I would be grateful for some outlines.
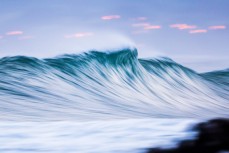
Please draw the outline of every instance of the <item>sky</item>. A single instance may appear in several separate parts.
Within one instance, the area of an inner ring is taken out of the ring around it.
[[[137,48],[139,58],[149,58],[161,56],[170,58],[177,62],[198,72],[204,72],[229,68],[229,0],[36,0],[0,0],[0,57],[21,55],[39,57],[37,58],[51,57],[63,54],[81,53],[90,50],[98,50],[102,51],[111,50],[117,50],[124,47]]]

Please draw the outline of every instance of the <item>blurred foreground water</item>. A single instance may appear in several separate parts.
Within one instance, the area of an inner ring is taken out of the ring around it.
[[[0,125],[0,153],[34,153],[38,152],[47,153],[115,153],[144,153],[148,147],[168,147],[175,146],[179,140],[186,138],[193,138],[196,133],[189,131],[189,126],[197,122],[197,120],[185,119],[129,119],[124,120],[116,120],[81,122],[66,121],[56,122],[1,122]]]

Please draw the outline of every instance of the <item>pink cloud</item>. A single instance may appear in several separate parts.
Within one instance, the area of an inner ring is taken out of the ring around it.
[[[33,39],[35,37],[31,36],[24,36],[17,38],[20,40]]]
[[[161,29],[161,26],[157,25],[152,25],[149,23],[136,23],[131,25],[134,27],[141,27],[145,30],[159,29]]]
[[[23,33],[23,31],[10,31],[5,34],[10,36],[11,35],[22,35]]]
[[[3,39],[3,36],[0,35],[0,39]]]
[[[143,20],[147,20],[147,17],[138,17],[137,20],[142,21]]]
[[[101,19],[103,20],[107,20],[118,19],[122,17],[119,15],[110,15],[108,16],[102,16]]]
[[[173,24],[169,26],[172,28],[175,28],[181,30],[190,29],[194,29],[198,27],[195,25],[181,24]]]
[[[226,29],[226,26],[224,25],[216,25],[214,26],[207,27],[211,30],[219,30]]]
[[[198,30],[193,30],[189,31],[190,34],[203,33],[207,33],[207,30],[205,29],[196,29]]]
[[[79,38],[83,37],[92,36],[93,34],[94,33],[87,32],[83,32],[81,33],[77,33],[70,35],[66,35],[65,38]]]
[[[157,29],[161,29],[161,26],[157,25],[147,25],[149,26],[145,26],[144,29],[146,30]]]
[[[143,21],[147,20],[147,17],[138,17],[133,20],[139,21]]]
[[[148,23],[136,23],[131,25],[134,27],[143,27],[150,26],[150,24]]]

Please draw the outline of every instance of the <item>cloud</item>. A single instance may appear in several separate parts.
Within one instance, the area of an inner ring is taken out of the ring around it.
[[[194,30],[190,30],[189,32],[190,34],[203,33],[207,33],[207,30],[205,29],[198,29]]]
[[[94,34],[90,32],[80,32],[82,33],[77,33],[70,35],[65,35],[65,38],[79,38],[84,37],[91,36]]]
[[[22,40],[32,39],[35,37],[32,36],[22,36],[17,39]]]
[[[22,35],[23,33],[23,31],[10,31],[5,34],[9,36],[16,35]]]
[[[131,25],[134,27],[143,27],[150,26],[150,24],[148,23],[136,23]]]
[[[3,36],[0,35],[0,39],[3,39]]]
[[[143,21],[147,20],[147,17],[139,17],[135,19],[139,21]]]
[[[226,29],[226,26],[224,25],[217,25],[213,26],[209,26],[208,29],[213,30],[219,30]]]
[[[108,16],[102,16],[101,19],[103,20],[107,20],[118,19],[122,17],[119,15],[110,15]]]
[[[147,17],[142,17],[144,16],[140,17],[134,18],[131,20],[140,21],[144,21],[148,19]]]
[[[151,25],[150,23],[146,23],[142,22],[144,23],[138,23],[132,24],[132,27],[140,27],[144,29],[145,30],[150,30],[157,29],[161,29],[161,26],[159,25]]]
[[[160,29],[161,29],[161,26],[157,25],[147,25],[149,26],[145,26],[144,29],[147,30]]]
[[[195,25],[181,24],[173,24],[169,26],[172,28],[175,28],[181,30],[190,29],[194,29],[198,27]]]

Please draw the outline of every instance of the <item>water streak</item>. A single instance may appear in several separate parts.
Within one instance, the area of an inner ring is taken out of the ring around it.
[[[85,121],[97,119],[144,118],[166,117],[167,118],[201,118],[224,117],[229,116],[229,106],[228,102],[229,96],[229,71],[228,70],[199,74],[167,58],[149,59],[138,59],[137,54],[137,50],[124,49],[116,52],[103,52],[93,51],[77,55],[64,55],[53,58],[45,59],[39,59],[32,57],[18,56],[0,58],[0,120],[7,120],[29,121],[60,120],[74,120]]]

